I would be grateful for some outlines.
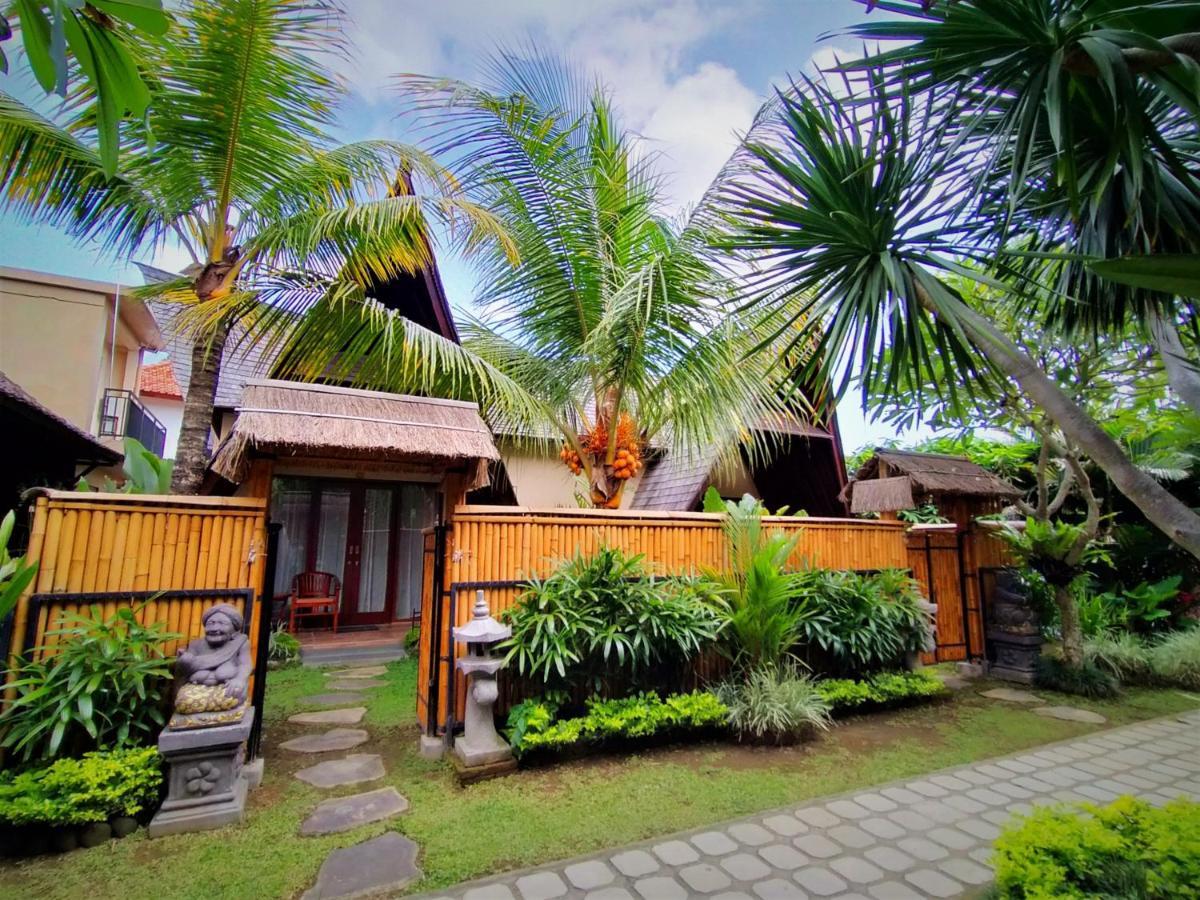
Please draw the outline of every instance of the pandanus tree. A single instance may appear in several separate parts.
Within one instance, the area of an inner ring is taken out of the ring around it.
[[[693,222],[675,224],[664,216],[664,197],[656,157],[623,130],[605,90],[556,61],[539,55],[500,55],[493,60],[487,86],[416,76],[403,76],[400,85],[431,151],[453,174],[464,195],[491,214],[510,238],[520,264],[512,266],[509,249],[493,241],[478,252],[478,314],[459,322],[465,350],[490,377],[503,377],[505,389],[485,405],[495,424],[560,443],[563,463],[587,480],[587,497],[594,506],[619,507],[629,480],[640,471],[648,442],[656,439],[683,454],[757,446],[752,435],[784,410],[772,356],[751,351],[763,340],[762,316],[745,320],[725,307],[728,281],[709,258],[706,229]],[[376,387],[388,387],[397,376],[385,370],[386,344],[373,338],[355,350],[355,367],[371,372]],[[319,350],[341,345],[318,327],[303,354],[314,368],[336,363],[333,353]],[[387,322],[375,321],[370,334],[385,334]]]
[[[341,322],[347,333],[337,350],[352,348],[355,335],[383,314],[365,297],[371,283],[418,270],[431,261],[429,218],[456,224],[465,243],[495,240],[512,262],[511,245],[488,213],[458,194],[444,170],[413,147],[383,139],[338,145],[332,138],[333,115],[343,90],[329,65],[346,49],[337,4],[316,0],[191,0],[175,10],[170,31],[150,44],[129,36],[148,94],[145,123],[124,123],[115,172],[99,131],[88,85],[80,86],[54,117],[48,117],[0,92],[0,196],[3,209],[32,222],[49,223],[123,258],[177,244],[193,261],[181,278],[153,288],[162,298],[181,303],[179,320],[195,338],[172,489],[194,494],[204,476],[220,359],[233,324],[247,340],[280,342],[296,357],[305,345],[296,337],[301,324]],[[505,389],[503,378],[485,378],[479,361],[465,358],[457,346],[408,322],[396,322],[383,338],[397,359],[394,367],[409,389],[484,395]],[[402,365],[409,351],[444,361],[435,369]],[[412,191],[413,181],[430,187],[428,196]]]
[[[765,109],[721,192],[733,222],[729,244],[756,266],[746,293],[770,305],[780,298],[800,298],[803,332],[817,342],[808,367],[817,376],[833,374],[837,361],[852,356],[867,385],[972,390],[988,370],[1011,382],[1159,528],[1194,555],[1200,556],[1200,517],[1129,459],[1119,444],[956,287],[957,278],[976,280],[1019,298],[1053,290],[1061,316],[1086,313],[1088,327],[1158,312],[1181,319],[1195,315],[1189,304],[1158,294],[1128,290],[1090,275],[1085,264],[1093,256],[1116,256],[1128,246],[1197,239],[1193,223],[1200,220],[1200,190],[1195,175],[1195,126],[1174,110],[1195,108],[1196,82],[1183,76],[1195,68],[1160,31],[1179,22],[1138,6],[1060,0],[962,0],[958,3],[876,3],[881,8],[913,15],[917,23],[888,21],[857,30],[876,38],[916,41],[840,77],[803,81]],[[1161,69],[1143,70],[1129,47],[1172,60]],[[1051,285],[1036,282],[1048,252],[1056,258],[1060,273]],[[935,357],[952,377],[930,379]]]

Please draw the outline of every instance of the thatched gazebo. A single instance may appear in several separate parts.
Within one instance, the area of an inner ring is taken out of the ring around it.
[[[843,493],[853,514],[876,512],[890,517],[901,510],[932,504],[949,520],[964,526],[977,516],[997,512],[1021,496],[1017,488],[980,466],[961,456],[878,448],[857,471]]]

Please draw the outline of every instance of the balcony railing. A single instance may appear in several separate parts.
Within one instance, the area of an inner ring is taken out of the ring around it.
[[[119,389],[107,389],[104,394],[100,414],[99,436],[133,437],[154,453],[161,456],[165,448],[166,428],[154,415],[141,404],[132,391]]]

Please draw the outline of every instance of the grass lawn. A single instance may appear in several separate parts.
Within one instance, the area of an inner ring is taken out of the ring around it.
[[[985,700],[970,688],[941,704],[847,720],[815,743],[795,748],[746,748],[724,742],[664,749],[627,757],[598,758],[532,771],[463,789],[456,786],[447,764],[419,759],[414,721],[415,662],[407,661],[389,666],[387,687],[368,692],[366,727],[373,733],[371,742],[353,751],[382,753],[388,773],[384,783],[391,783],[412,802],[409,812],[395,820],[324,838],[300,838],[297,826],[318,801],[338,792],[321,792],[292,778],[291,773],[314,760],[275,749],[279,742],[315,729],[287,725],[286,716],[303,708],[299,698],[321,690],[325,677],[318,669],[294,669],[271,673],[267,695],[266,776],[263,786],[251,795],[246,823],[217,831],[149,840],[144,832],[106,847],[0,866],[0,897],[208,900],[212,898],[273,898],[298,896],[311,882],[328,852],[395,828],[419,843],[425,879],[412,890],[427,890],[495,872],[589,852],[813,798],[1011,752],[1087,733],[1096,727],[1040,717],[1022,707]],[[1130,690],[1117,701],[1088,701],[1042,692],[1050,701],[1096,710],[1118,725],[1200,706],[1200,697],[1173,690]]]

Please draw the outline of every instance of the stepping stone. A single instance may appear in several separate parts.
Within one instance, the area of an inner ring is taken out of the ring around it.
[[[306,735],[284,742],[279,746],[286,750],[302,753],[321,753],[351,749],[367,741],[370,737],[365,730],[357,729],[335,728],[322,734],[312,735]]]
[[[341,759],[329,760],[296,772],[294,777],[316,787],[327,788],[356,784],[382,778],[385,772],[380,756],[376,754],[352,754]]]
[[[1070,721],[1093,724],[1102,724],[1107,722],[1106,717],[1091,711],[1065,706],[1045,706],[1035,708],[1031,711],[1039,715]]]
[[[397,891],[421,877],[421,870],[416,866],[417,844],[396,832],[388,832],[380,836],[350,847],[333,851],[322,864],[315,885],[302,895],[302,900],[330,900]]]
[[[344,692],[342,693],[326,693],[311,695],[300,698],[300,704],[332,706],[348,703],[355,703],[364,702],[363,694]]]
[[[318,805],[300,827],[300,835],[322,835],[341,832],[366,824],[391,818],[405,812],[409,806],[408,800],[391,787],[349,796],[327,800]]]
[[[380,680],[360,679],[353,679],[351,680],[339,680],[333,681],[327,684],[327,688],[336,691],[355,691],[386,686],[388,682]]]
[[[378,677],[386,674],[387,670],[386,666],[368,666],[337,670],[327,672],[326,674],[333,678],[365,679]]]
[[[288,718],[289,723],[305,725],[349,725],[358,724],[366,713],[366,707],[359,706],[340,709],[303,713],[293,715]]]
[[[1008,688],[999,688],[980,693],[982,697],[992,699],[1018,703],[1042,703],[1044,700],[1030,692]]]
[[[955,675],[940,675],[939,677],[945,687],[950,690],[960,690],[971,686],[972,680]]]

